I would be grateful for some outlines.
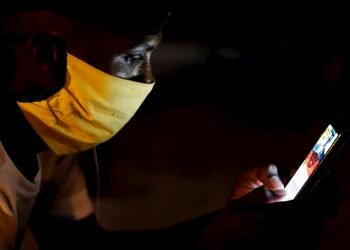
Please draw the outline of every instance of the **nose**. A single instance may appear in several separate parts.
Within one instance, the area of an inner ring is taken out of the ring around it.
[[[155,79],[153,75],[151,61],[151,56],[154,51],[158,46],[160,43],[162,39],[162,33],[160,32],[159,34],[146,36],[144,39],[144,44],[146,52],[144,54],[144,61],[142,65],[142,69],[140,71],[141,74],[135,77],[133,80],[140,81],[146,83],[152,83],[156,80]]]
[[[143,79],[143,82],[148,83],[153,83],[155,81],[152,70],[151,60],[151,56],[152,52],[147,52],[145,56],[144,69],[144,71],[142,75]]]

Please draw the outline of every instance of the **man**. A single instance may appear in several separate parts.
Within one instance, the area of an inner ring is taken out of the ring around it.
[[[1,137],[4,164],[9,166],[2,175],[5,180],[9,178],[9,183],[4,182],[6,189],[3,193],[2,210],[12,222],[13,228],[22,231],[38,191],[41,178],[44,186],[47,182],[55,191],[54,202],[49,205],[53,214],[76,220],[84,218],[92,213],[93,206],[87,195],[84,178],[78,165],[76,153],[91,148],[95,145],[111,138],[131,117],[152,88],[154,80],[151,72],[150,57],[152,52],[157,46],[161,38],[161,27],[164,21],[164,14],[149,7],[150,13],[142,14],[149,19],[140,24],[130,19],[126,25],[106,25],[108,21],[116,21],[123,22],[126,17],[125,13],[130,5],[119,4],[124,13],[112,20],[105,20],[94,6],[88,6],[85,13],[65,2],[58,1],[47,4],[43,1],[17,1],[17,3],[2,6],[4,13],[2,36],[2,54],[6,56],[2,73],[8,76],[2,84],[1,99],[3,104],[10,107],[11,116],[7,125],[2,126]],[[13,240],[13,232],[8,228],[1,235],[1,246]],[[74,176],[62,186],[62,176]],[[21,195],[19,190],[28,188],[22,185],[31,185],[31,192],[24,191]],[[14,174],[19,176],[21,184],[11,180]],[[91,22],[89,14],[97,12],[96,19]],[[79,121],[78,127],[71,126],[73,120]],[[103,24],[106,30],[100,30],[97,26]],[[67,106],[54,106],[56,101]],[[116,27],[121,26],[120,30],[112,30]],[[13,127],[12,123],[17,124],[17,128]],[[71,156],[58,157],[67,154]],[[100,11],[107,11],[103,7]],[[88,91],[82,93],[83,88]],[[62,98],[66,101],[57,101]],[[10,157],[15,166],[10,162]]]
[[[31,222],[39,242],[43,247],[58,248],[63,244],[69,247],[78,247],[84,239],[86,246],[94,243],[98,230],[91,229],[95,223],[92,215],[98,207],[98,198],[96,205],[90,200],[78,153],[92,149],[112,138],[131,118],[151,90],[154,83],[150,61],[152,52],[159,44],[166,11],[155,8],[151,2],[130,4],[118,2],[118,9],[108,7],[108,1],[100,1],[99,5],[87,3],[82,7],[71,6],[67,1],[31,1],[19,1],[14,4],[5,4],[2,9],[3,19],[1,42],[2,65],[1,106],[8,109],[8,116],[1,126],[0,173],[0,247],[6,249],[12,246],[19,247],[20,236],[24,231],[36,199],[37,203]],[[246,221],[242,220],[243,224],[235,223],[243,214],[237,213],[230,217],[230,211],[235,211],[237,204],[247,204],[247,199],[238,199],[237,203],[230,203],[209,226],[200,242],[214,249],[239,230]],[[269,199],[276,199],[276,195],[283,195],[283,183],[279,180],[275,166],[254,170],[247,179],[251,185],[238,185],[234,192],[234,199],[248,194],[247,198],[264,197],[261,187],[276,191]],[[37,227],[40,218],[53,218],[53,225],[71,225],[75,230],[75,225],[81,224],[76,229],[89,228],[84,231],[76,231],[70,240],[52,243],[58,245],[50,247],[44,231]],[[224,219],[231,218],[229,224],[235,224],[224,237],[216,237],[218,231],[227,223]],[[212,218],[211,214],[201,222],[199,228],[204,228]],[[235,235],[245,237],[253,232],[249,231]],[[42,217],[37,213],[47,213],[51,217]],[[191,240],[197,241],[199,236],[197,232]],[[101,239],[111,239],[102,234]],[[265,202],[265,200],[258,200],[253,203]],[[257,192],[250,192],[258,187]],[[255,224],[255,220],[248,222]]]

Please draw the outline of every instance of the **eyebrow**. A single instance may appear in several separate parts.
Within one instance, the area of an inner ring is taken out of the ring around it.
[[[152,51],[158,44],[156,41],[156,39],[148,39],[146,40],[136,44],[133,48],[128,51],[130,53],[135,53],[135,54],[139,53],[143,53],[148,51]]]
[[[151,46],[144,43],[143,43],[141,44],[140,44],[136,46],[128,51],[130,53],[136,53],[134,54],[142,53],[153,50],[155,47],[156,46]]]

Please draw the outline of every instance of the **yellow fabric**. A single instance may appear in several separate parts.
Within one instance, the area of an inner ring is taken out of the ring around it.
[[[151,91],[154,84],[144,84],[124,79],[107,74],[95,68],[72,55],[68,54],[67,61],[67,80],[66,85],[62,89],[46,100],[28,103],[22,102],[17,102],[29,123],[52,150],[58,155],[68,154],[82,151],[90,148],[109,139],[117,133],[129,120],[135,113],[146,97]]]

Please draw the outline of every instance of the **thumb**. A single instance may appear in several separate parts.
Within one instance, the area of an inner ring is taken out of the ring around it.
[[[264,187],[268,189],[278,196],[282,196],[286,195],[286,191],[284,189],[284,185],[279,176],[277,167],[273,164],[269,164],[266,168],[260,168],[257,174],[258,179],[262,182]]]

